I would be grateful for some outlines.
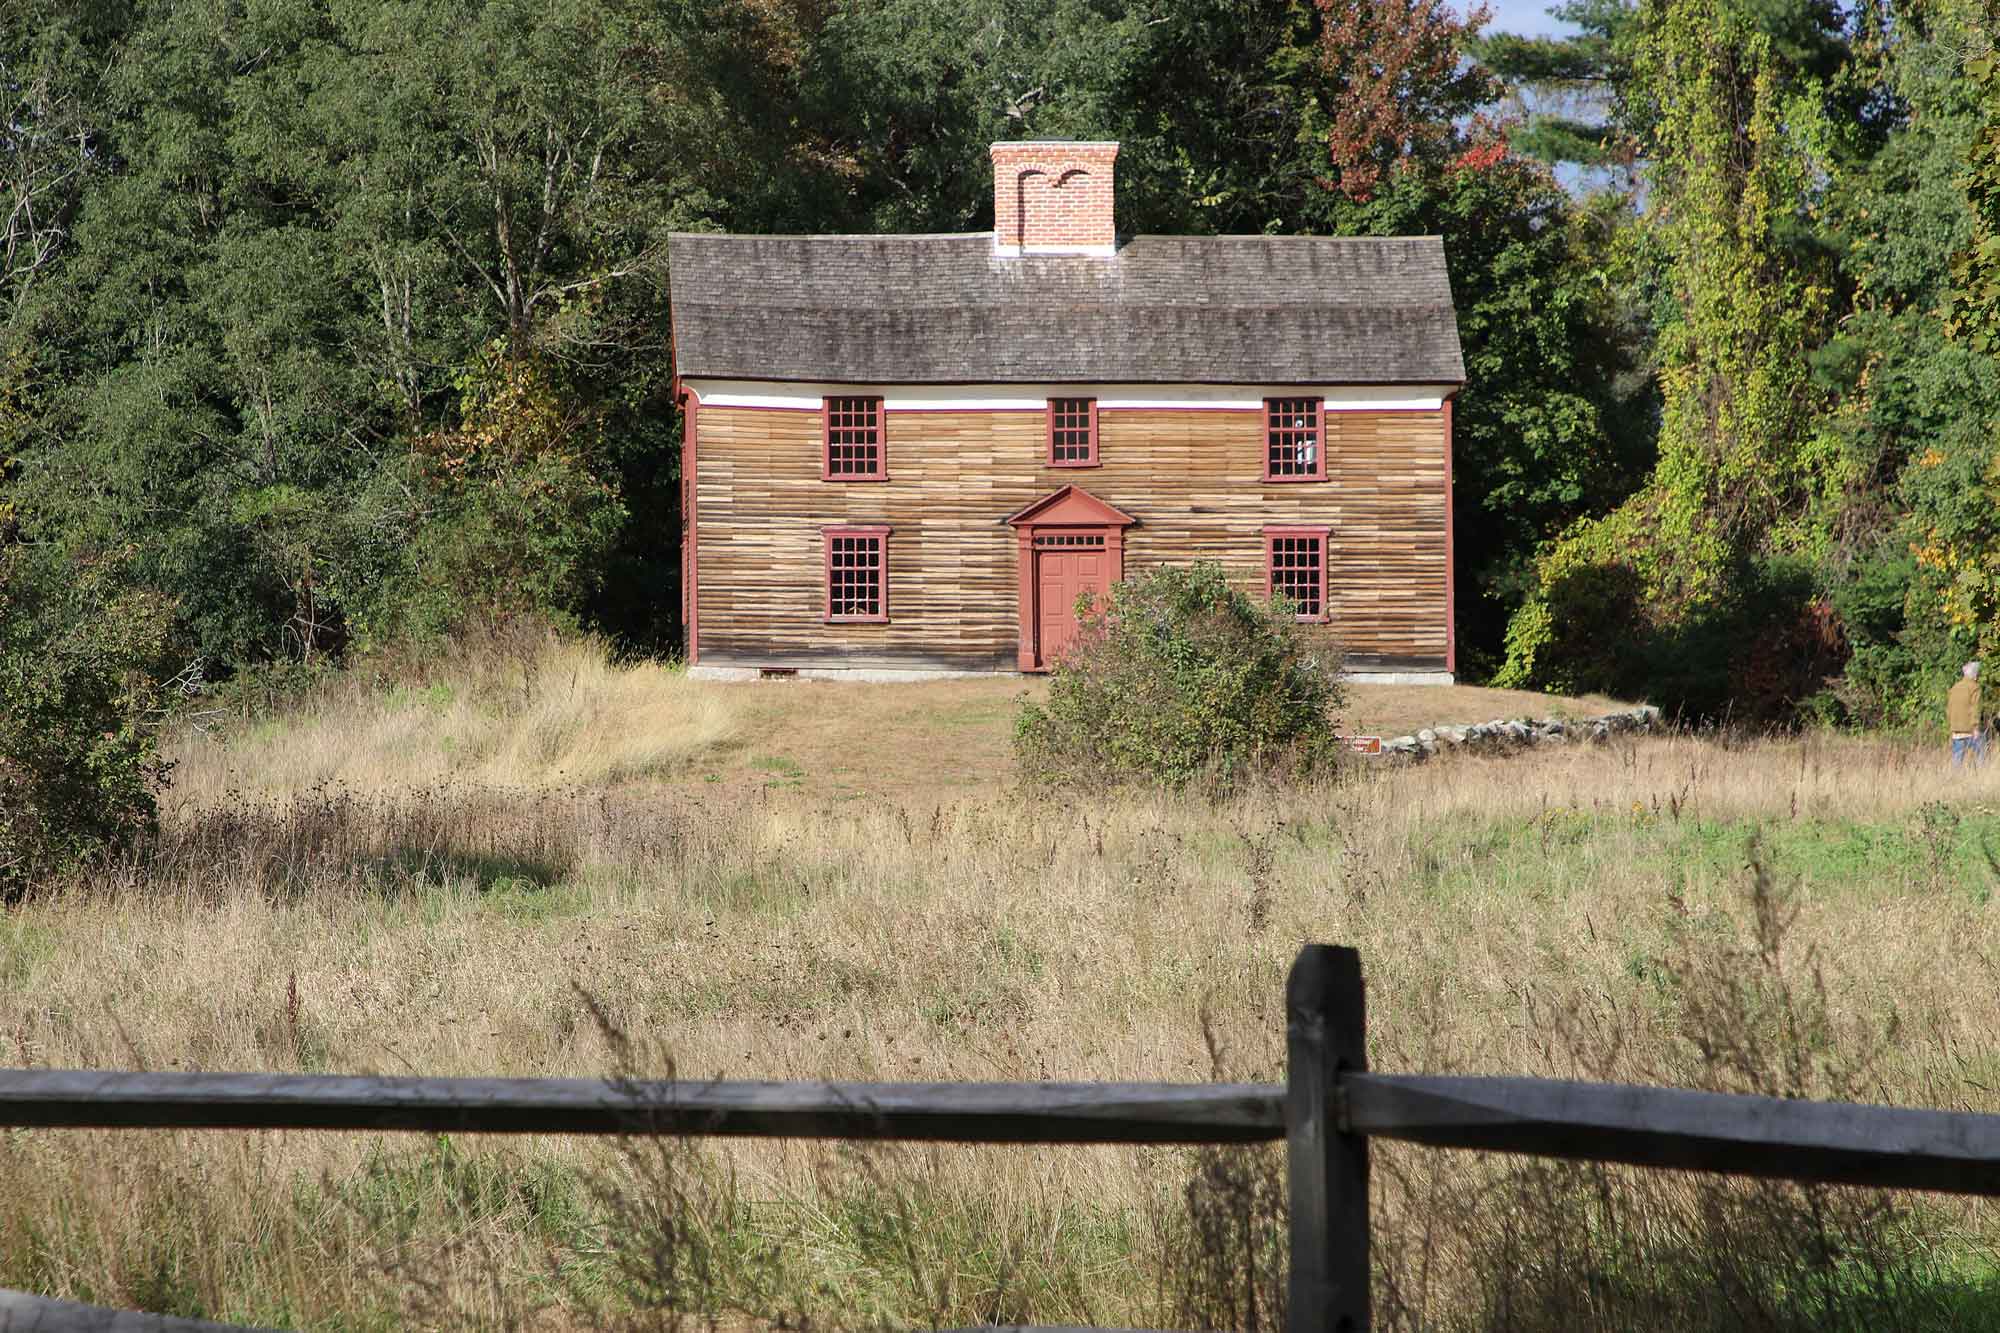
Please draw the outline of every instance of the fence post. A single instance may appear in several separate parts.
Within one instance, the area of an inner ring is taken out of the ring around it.
[[[1366,1333],[1370,1326],[1370,1270],[1368,1152],[1366,1137],[1345,1133],[1336,1080],[1342,1071],[1366,1069],[1364,995],[1358,951],[1351,948],[1307,944],[1296,959],[1286,985],[1288,1065],[1286,1108],[1290,1243],[1287,1328],[1293,1333]]]

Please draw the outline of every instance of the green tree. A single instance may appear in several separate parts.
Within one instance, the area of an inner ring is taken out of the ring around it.
[[[397,638],[539,615],[573,622],[603,575],[604,561],[625,514],[616,488],[605,474],[600,436],[605,424],[580,405],[586,399],[564,382],[561,363],[515,354],[497,342],[465,377],[459,422],[419,440],[413,459],[414,481],[432,509],[417,531],[414,567],[387,627]]]
[[[1632,166],[1643,127],[1635,124],[1627,99],[1634,85],[1633,64],[1640,33],[1637,0],[1568,0],[1550,7],[1548,13],[1579,30],[1575,35],[1529,37],[1503,32],[1482,35],[1471,45],[1480,60],[1515,94],[1532,100],[1532,107],[1510,133],[1510,142],[1519,151],[1549,163],[1571,163],[1587,167]]]
[[[1976,101],[1978,126],[1966,155],[1966,170],[1962,183],[1973,219],[1972,235],[1955,255],[1952,270],[1953,286],[1946,326],[1947,336],[1963,341],[1976,351],[2000,358],[2000,48],[1996,48],[1995,30],[2000,30],[2000,6],[1988,0],[1960,35],[1963,75]]]
[[[1835,698],[1843,715],[1860,721],[1914,721],[1934,714],[1959,661],[1999,650],[2000,484],[1994,441],[2000,430],[2000,355],[1979,343],[1978,324],[1994,307],[1978,295],[1974,273],[1982,241],[1982,152],[2000,118],[1995,82],[1980,53],[1990,52],[1995,12],[1973,0],[1949,0],[1901,10],[1883,43],[1883,82],[1901,109],[1899,124],[1880,152],[1852,175],[1832,214],[1855,290],[1854,311],[1815,360],[1815,368],[1842,396],[1831,426],[1872,482],[1851,504],[1851,552],[1826,572],[1831,598],[1841,615],[1852,656]]]
[[[1407,170],[1441,170],[1465,143],[1460,127],[1493,92],[1485,70],[1463,58],[1466,41],[1486,19],[1483,7],[1462,18],[1434,0],[1404,0],[1378,5],[1346,0],[1192,0],[1147,17],[1108,104],[1116,111],[1105,132],[1120,140],[1121,221],[1127,230],[1201,234],[1364,233],[1372,228],[1369,203]]]
[[[1591,167],[1632,167],[1658,130],[1661,104],[1642,65],[1652,24],[1642,0],[1563,0],[1546,11],[1579,31],[1569,35],[1527,37],[1502,31],[1473,39],[1471,49],[1527,108],[1511,139],[1519,150],[1545,161]],[[1753,0],[1735,6],[1733,20],[1766,39],[1772,67],[1785,82],[1795,75],[1820,91],[1835,122],[1858,125],[1880,106],[1872,83],[1847,77],[1853,60],[1852,27],[1886,11],[1886,6],[1862,6],[1852,14],[1833,0]]]
[[[64,6],[53,12],[28,0],[0,0],[0,72],[4,72],[5,116],[0,118],[0,257],[0,329],[17,336],[23,332],[34,292],[52,278],[70,246],[77,211],[89,186],[105,169],[97,137],[99,91],[95,56],[119,21],[113,6],[89,3]]]
[[[157,754],[154,731],[167,607],[154,596],[115,592],[102,567],[81,569],[45,560],[17,548],[0,550],[0,895],[8,896],[92,858],[129,846],[156,826],[156,794],[170,767]]]
[[[1814,383],[1804,353],[1826,337],[1833,278],[1814,251],[1792,243],[1825,172],[1827,133],[1819,87],[1802,72],[1780,65],[1771,40],[1735,0],[1679,0],[1648,7],[1635,70],[1655,128],[1649,152],[1649,230],[1667,261],[1671,305],[1657,348],[1662,404],[1657,463],[1650,482],[1616,514],[1567,534],[1543,559],[1535,593],[1513,621],[1502,679],[1507,683],[1634,687],[1649,642],[1687,668],[1689,637],[1705,619],[1731,623],[1749,585],[1766,586],[1759,559],[1825,558],[1834,515],[1851,481],[1844,455],[1814,428],[1826,397]],[[1731,670],[1726,635],[1719,660],[1696,664],[1715,678]],[[1606,618],[1631,632],[1603,637]]]
[[[337,649],[354,630],[393,623],[440,515],[472,516],[410,465],[413,445],[458,422],[461,373],[480,374],[494,337],[514,356],[555,365],[567,415],[602,422],[590,475],[629,484],[656,506],[674,468],[660,246],[667,228],[694,223],[673,155],[688,127],[671,109],[673,49],[647,9],[610,0],[550,4],[275,0],[253,6],[154,0],[91,32],[77,86],[97,89],[89,180],[56,264],[38,282],[29,375],[37,396],[20,439],[22,529],[79,557],[129,544],[120,576],[171,595],[187,647],[220,667]],[[557,506],[590,529],[577,540],[601,552],[598,519]],[[632,580],[673,585],[658,556]],[[653,532],[632,551],[673,550]]]
[[[1497,665],[1506,621],[1534,583],[1533,558],[1542,542],[1579,519],[1607,514],[1636,489],[1652,459],[1657,403],[1643,372],[1643,317],[1624,296],[1636,263],[1627,240],[1628,213],[1615,199],[1579,207],[1556,182],[1548,168],[1495,140],[1471,147],[1440,171],[1401,170],[1367,212],[1368,230],[1386,234],[1439,234],[1444,238],[1468,380],[1453,406],[1454,498],[1461,671],[1480,677]]]
[[[1116,94],[1143,38],[1138,8],[1086,0],[1001,0],[995,4],[965,5],[949,0],[853,0],[831,9],[801,70],[802,106],[839,178],[808,204],[822,215],[813,230],[827,230],[826,209],[868,231],[968,231],[992,225],[992,180],[987,148],[993,141],[1027,137],[1115,137]]]

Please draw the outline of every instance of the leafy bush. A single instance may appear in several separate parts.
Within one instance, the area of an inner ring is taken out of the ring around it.
[[[606,454],[606,411],[561,365],[530,355],[513,355],[497,342],[459,372],[460,423],[418,439],[408,458],[389,466],[361,507],[380,511],[379,529],[408,534],[404,568],[385,572],[357,616],[365,647],[474,632],[517,618],[574,628],[598,584],[627,514]]]
[[[168,764],[159,757],[147,715],[158,701],[157,672],[171,616],[164,599],[148,594],[107,595],[101,578],[88,571],[36,568],[18,549],[0,554],[0,892],[12,895],[39,878],[127,844],[156,825],[155,791],[166,779]]]
[[[1138,781],[1180,788],[1193,783],[1220,790],[1253,775],[1305,774],[1330,768],[1339,752],[1333,712],[1342,701],[1339,651],[1326,632],[1297,622],[1288,603],[1258,604],[1228,583],[1219,564],[1202,563],[1187,567],[1161,567],[1114,586],[1104,606],[1085,605],[1078,640],[1054,663],[1047,706],[1024,704],[1016,724],[1016,749],[1025,771],[1056,782]]]
[[[1536,586],[1508,624],[1506,661],[1491,683],[1499,687],[1649,698],[1685,718],[1783,726],[1822,712],[1828,682],[1837,678],[1848,656],[1838,609],[1817,590],[1812,566],[1799,558],[1739,551],[1715,556],[1699,569],[1699,591],[1655,534],[1662,515],[1657,506],[1631,502],[1612,516],[1577,525],[1538,557]]]

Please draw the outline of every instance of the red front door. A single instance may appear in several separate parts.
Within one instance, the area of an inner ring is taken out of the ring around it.
[[[1100,541],[1096,547],[1079,546],[1035,550],[1036,626],[1036,665],[1047,666],[1074,639],[1077,631],[1076,604],[1081,593],[1090,592],[1100,598],[1108,591],[1113,577],[1109,558]]]

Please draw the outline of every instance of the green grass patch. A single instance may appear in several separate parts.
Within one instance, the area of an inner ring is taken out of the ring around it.
[[[1018,707],[1018,701],[1009,699],[971,701],[938,709],[927,720],[937,726],[954,729],[994,729],[1010,726]]]
[[[765,780],[766,788],[796,788],[802,786],[806,775],[805,769],[797,761],[785,756],[760,756],[749,760],[749,768],[772,775]]]
[[[394,686],[387,692],[386,702],[390,708],[399,710],[422,709],[435,712],[442,711],[453,703],[457,697],[455,689],[449,684],[441,681],[424,686]]]
[[[2000,814],[1932,804],[1903,820],[1874,822],[1806,818],[1775,820],[1673,818],[1642,809],[1623,811],[1553,808],[1531,817],[1486,823],[1440,823],[1409,849],[1408,879],[1420,891],[1445,897],[1517,893],[1539,901],[1613,871],[1627,880],[1653,881],[1672,890],[1736,880],[1747,866],[1753,842],[1765,867],[1808,890],[1869,900],[1914,892],[1963,897],[1983,906],[2000,884]]]
[[[37,967],[56,956],[59,935],[55,929],[46,925],[0,917],[0,983],[10,990],[23,990],[32,984]]]
[[[483,891],[482,904],[486,910],[509,921],[522,924],[531,924],[586,915],[593,910],[593,897],[588,886],[569,881],[549,884],[525,877],[498,879]]]

